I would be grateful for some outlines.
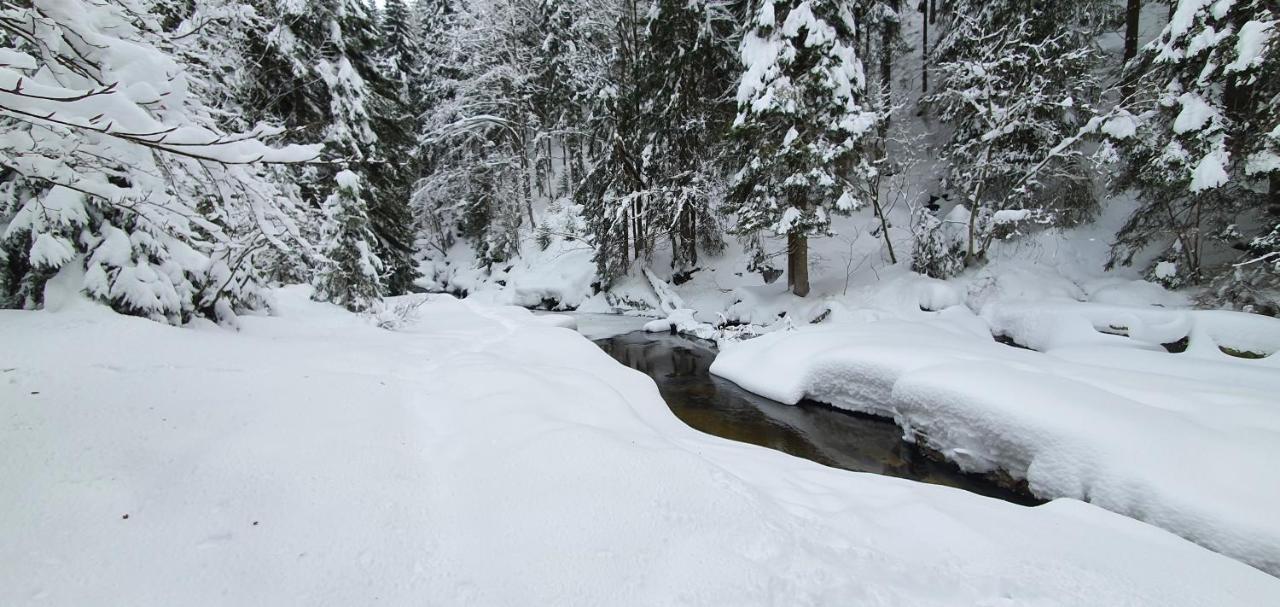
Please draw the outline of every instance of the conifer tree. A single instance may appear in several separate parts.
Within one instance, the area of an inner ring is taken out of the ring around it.
[[[244,105],[254,118],[276,121],[290,127],[291,137],[323,139],[329,157],[348,163],[363,179],[378,251],[386,265],[387,285],[391,293],[402,293],[414,279],[412,217],[407,205],[413,169],[404,162],[413,143],[412,131],[405,132],[405,109],[398,95],[399,83],[384,76],[376,56],[379,35],[369,9],[359,0],[314,0],[306,3],[289,0],[253,0],[255,11],[264,24],[265,34],[253,37],[251,51],[256,66],[243,90]],[[331,191],[334,170],[324,167],[313,167],[297,174],[303,197],[317,208]],[[302,269],[294,269],[294,277],[302,276]]]
[[[733,127],[741,163],[726,200],[725,211],[734,214],[733,232],[746,236],[764,230],[787,236],[788,284],[797,296],[809,294],[807,238],[828,234],[832,213],[848,213],[863,204],[871,168],[863,154],[862,137],[876,128],[878,117],[865,104],[865,74],[853,43],[857,29],[848,5],[830,0],[779,1],[765,0],[756,4],[750,30],[742,42],[741,57],[744,67],[737,93],[738,112]]]
[[[239,132],[224,130],[223,114],[236,108],[217,103],[214,65],[233,65],[238,49],[223,49],[224,57],[213,55],[184,24],[196,8],[178,1],[155,5],[165,11],[151,14],[148,4],[71,0],[39,0],[0,7],[1,40],[6,56],[0,74],[8,84],[0,106],[0,238],[0,306],[38,307],[46,281],[61,270],[80,276],[80,290],[122,312],[178,324],[197,316],[231,322],[237,310],[264,306],[262,251],[306,246],[297,229],[292,201],[260,163],[297,163],[313,159],[319,151],[315,146],[270,147],[262,141],[280,134],[280,129],[258,124]],[[221,28],[241,13],[213,10],[202,14],[211,29]]]
[[[1238,305],[1266,305],[1264,287],[1275,286],[1280,254],[1275,230],[1280,222],[1280,64],[1279,7],[1266,0],[1244,0],[1232,3],[1180,2],[1160,36],[1146,47],[1131,69],[1145,74],[1133,102],[1102,128],[1118,142],[1124,160],[1120,188],[1136,188],[1142,204],[1116,237],[1111,264],[1130,264],[1138,252],[1157,242],[1165,250],[1148,269],[1149,277],[1171,286],[1201,283],[1218,274],[1217,295]]]
[[[322,236],[325,243],[323,254],[324,259],[313,281],[313,299],[335,303],[355,312],[366,311],[380,300],[385,290],[382,282],[383,264],[375,252],[375,236],[372,231],[360,177],[348,170],[343,170],[335,176],[336,187],[323,206],[325,220],[322,229]]]
[[[729,128],[735,116],[735,101],[727,94],[738,75],[737,48],[740,38],[738,24],[746,4],[704,1],[657,0],[648,14],[647,35],[640,67],[645,100],[641,111],[649,119],[642,121],[646,169],[650,189],[660,201],[654,222],[666,228],[672,246],[674,266],[696,266],[700,249],[716,254],[722,249],[721,228],[713,206],[725,190],[722,167]]]

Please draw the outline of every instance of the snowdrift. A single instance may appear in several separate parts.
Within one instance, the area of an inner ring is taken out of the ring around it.
[[[834,315],[844,321],[775,333],[725,347],[711,371],[761,395],[792,404],[807,397],[840,407],[894,418],[906,432],[972,472],[1007,471],[1042,498],[1072,497],[1151,523],[1270,572],[1280,574],[1280,474],[1273,463],[1280,460],[1280,365],[1276,356],[1253,360],[1227,355],[1221,347],[1272,353],[1280,339],[1280,320],[1238,313],[1115,306],[1041,298],[1023,303],[996,302],[983,307],[981,318],[960,305],[933,312],[893,315],[865,310]],[[1160,345],[1190,336],[1185,351],[1174,355]],[[1044,352],[1010,347],[993,341],[992,332]],[[1100,332],[1107,329],[1128,332],[1129,337]]]

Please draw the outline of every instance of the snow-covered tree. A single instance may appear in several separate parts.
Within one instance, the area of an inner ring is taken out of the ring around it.
[[[1126,112],[1108,122],[1103,130],[1118,141],[1125,165],[1120,186],[1137,188],[1142,204],[1117,236],[1111,263],[1130,264],[1137,253],[1152,245],[1165,248],[1149,269],[1151,277],[1170,285],[1195,284],[1220,274],[1219,295],[1244,306],[1257,303],[1256,287],[1274,286],[1280,250],[1274,234],[1280,222],[1280,67],[1279,6],[1265,0],[1209,3],[1201,0],[1182,0],[1159,37],[1146,46],[1133,69],[1144,74]]]
[[[407,85],[403,93],[406,97],[409,93],[407,86],[412,80],[410,75],[417,67],[422,58],[420,34],[417,27],[417,19],[404,0],[386,0],[381,21],[382,32],[381,43],[381,55],[384,59],[389,73],[385,76],[396,82]]]
[[[528,219],[532,224],[532,160],[533,114],[528,94],[536,48],[527,32],[534,6],[523,0],[501,0],[493,5],[483,2],[462,4],[446,21],[452,28],[432,35],[448,39],[432,88],[440,96],[426,112],[421,143],[429,163],[427,175],[418,183],[414,197],[417,208],[435,223],[446,217],[454,217],[459,234],[472,241],[483,264],[505,260],[519,251],[519,228]]]
[[[629,271],[633,260],[641,259],[652,250],[651,204],[656,203],[649,190],[643,134],[652,119],[643,113],[647,98],[642,72],[647,36],[643,15],[636,0],[624,0],[609,15],[614,29],[601,56],[602,74],[593,84],[590,97],[593,101],[587,128],[599,149],[590,160],[582,186],[576,193],[591,232],[598,272],[606,284]]]
[[[412,129],[405,126],[407,112],[399,95],[401,84],[385,77],[376,55],[380,35],[369,10],[361,0],[252,0],[262,33],[253,37],[249,51],[254,60],[242,93],[245,108],[259,119],[275,121],[289,127],[292,137],[324,140],[329,158],[348,164],[363,180],[379,254],[386,265],[388,291],[402,293],[413,279],[411,216],[407,205],[412,180],[416,177],[405,163],[414,141]],[[296,177],[308,202],[317,208],[332,190],[334,169],[322,166],[299,172]]]
[[[382,281],[383,264],[375,252],[375,236],[372,231],[359,177],[349,170],[344,170],[335,175],[336,189],[325,202],[323,208],[325,219],[322,230],[325,247],[323,254],[324,260],[313,281],[313,298],[319,301],[329,301],[357,312],[366,311],[381,298],[385,290]]]
[[[857,26],[847,4],[830,0],[777,1],[763,0],[755,5],[750,29],[741,44],[741,59],[745,67],[737,92],[738,113],[733,126],[741,163],[726,201],[725,211],[734,214],[734,231],[743,235],[765,230],[788,237],[788,283],[796,295],[808,295],[808,279],[807,238],[828,234],[831,213],[847,213],[864,204],[867,185],[872,171],[863,150],[863,137],[876,128],[879,116],[866,105],[864,69],[853,45]]]
[[[221,131],[217,114],[199,95],[213,88],[176,56],[181,43],[163,31],[161,22],[145,2],[130,0],[37,0],[0,9],[0,210],[0,262],[3,266],[0,296],[8,306],[39,306],[44,283],[57,272],[82,270],[81,290],[121,311],[175,323],[199,316],[231,321],[235,310],[264,304],[260,283],[261,256],[268,246],[286,250],[301,240],[290,201],[263,172],[261,163],[308,161],[318,155],[318,146],[269,147],[260,139],[280,134],[279,129],[259,125],[239,134]]]
[[[738,25],[746,4],[700,0],[656,0],[648,13],[646,42],[640,61],[644,103],[640,112],[648,118],[642,121],[645,171],[650,192],[658,201],[652,222],[669,233],[675,266],[696,266],[700,249],[715,253],[722,249],[720,222],[713,207],[726,190],[722,164],[728,131],[735,115],[735,101],[725,93],[731,89],[740,71],[736,50],[741,38]]]
[[[925,100],[953,130],[940,155],[947,161],[946,185],[960,197],[970,214],[965,246],[965,265],[982,260],[1003,219],[1016,215],[1003,211],[1033,211],[1016,216],[1041,216],[1052,211],[1068,224],[1087,217],[1097,205],[1092,182],[1093,172],[1080,146],[1080,131],[1095,114],[1091,104],[1100,88],[1093,70],[1100,57],[1094,41],[1098,16],[1106,11],[1104,4],[1095,0],[1075,0],[1057,3],[965,0],[949,5],[948,28],[933,50],[938,80],[933,94]]]

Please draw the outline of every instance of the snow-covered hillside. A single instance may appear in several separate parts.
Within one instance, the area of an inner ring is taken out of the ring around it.
[[[1280,580],[1151,526],[1069,499],[1030,509],[942,487],[829,469],[810,462],[696,433],[671,415],[649,379],[617,364],[586,339],[523,311],[433,296],[399,332],[377,329],[369,318],[308,301],[306,288],[278,291],[278,317],[244,317],[240,333],[208,325],[180,329],[118,315],[77,298],[51,297],[56,312],[0,311],[0,402],[4,402],[0,439],[1,603],[8,605],[444,604],[927,605],[1026,604],[1274,605],[1280,598]]]

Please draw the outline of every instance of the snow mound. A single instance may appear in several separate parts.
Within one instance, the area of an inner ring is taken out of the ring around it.
[[[962,308],[949,308],[929,320],[870,319],[775,333],[724,348],[710,370],[748,390],[789,404],[808,397],[846,409],[893,417],[910,435],[938,450],[967,470],[981,472],[1002,469],[1025,481],[1039,497],[1074,497],[1151,523],[1270,572],[1280,574],[1280,473],[1273,463],[1280,460],[1280,377],[1275,359],[1245,360],[1217,352],[1172,354],[1134,342],[1158,343],[1192,329],[1192,346],[1205,337],[1244,339],[1246,323],[1253,338],[1266,342],[1270,325],[1226,313],[1170,312],[1090,305],[1026,306],[999,305],[986,311],[994,329],[1047,354],[1000,345],[973,331],[974,315]],[[1124,324],[1135,338],[1102,334],[1094,327]]]

